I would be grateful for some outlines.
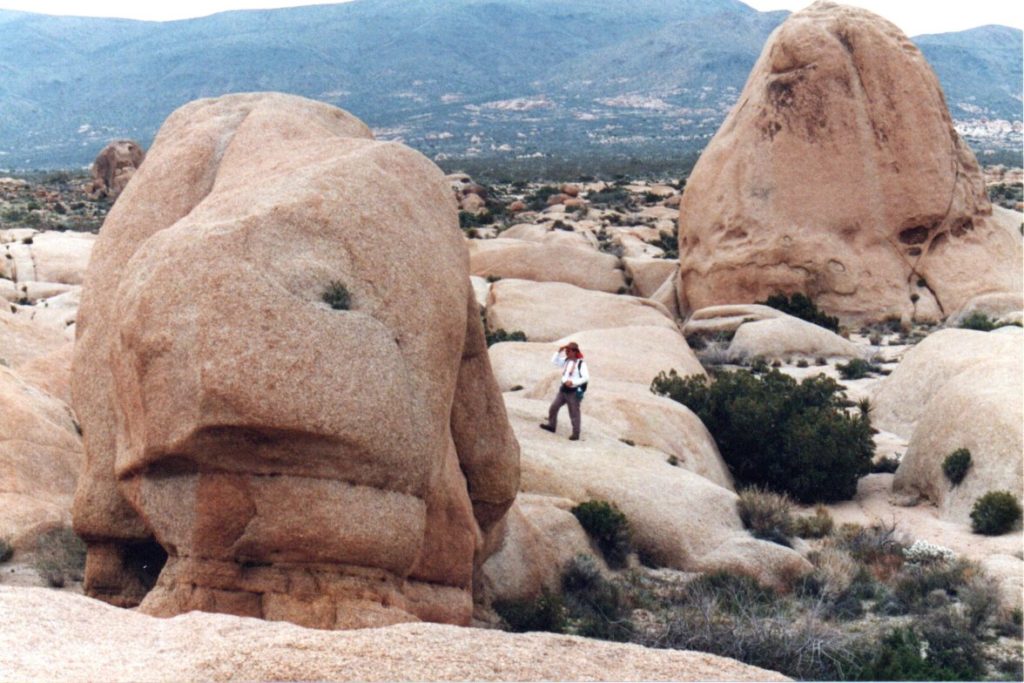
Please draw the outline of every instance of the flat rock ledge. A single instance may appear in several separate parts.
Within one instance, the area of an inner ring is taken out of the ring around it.
[[[553,634],[519,634],[425,623],[410,623],[384,628],[348,631],[326,631],[307,629],[283,622],[267,622],[249,618],[194,612],[162,620],[74,594],[39,588],[0,587],[0,680],[215,681],[242,680],[422,681],[501,680],[779,681],[790,680],[780,674],[705,653],[654,649]]]

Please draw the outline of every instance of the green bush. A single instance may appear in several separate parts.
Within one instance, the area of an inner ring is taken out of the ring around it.
[[[987,332],[997,328],[996,321],[991,319],[983,312],[977,311],[964,318],[960,323],[960,328]]]
[[[560,188],[554,186],[546,185],[540,187],[523,200],[528,210],[537,211],[543,210],[547,205],[547,201],[552,195],[561,194]]]
[[[931,648],[925,646],[912,628],[896,628],[886,635],[876,647],[872,648],[873,653],[868,663],[859,673],[858,680],[875,681],[920,681],[971,680],[971,677],[963,678],[942,666],[931,654]]]
[[[572,514],[576,517],[585,531],[597,544],[609,566],[616,568],[624,567],[631,548],[630,530],[627,518],[615,505],[605,501],[591,500],[580,504],[571,509]]]
[[[871,473],[895,473],[898,468],[900,463],[900,459],[890,456],[885,456],[880,458],[872,463]]]
[[[652,245],[661,248],[664,252],[661,258],[670,259],[675,259],[679,257],[678,246],[678,238],[676,234],[671,233],[664,231],[660,231],[658,239],[651,242]]]
[[[978,499],[975,503],[970,514],[972,525],[972,530],[976,533],[987,535],[1001,535],[1011,530],[1022,517],[1022,509],[1015,496],[1008,491],[990,491]]]
[[[659,374],[652,384],[652,391],[682,403],[695,412],[711,433],[739,486],[759,485],[776,492],[787,494],[802,504],[852,499],[859,479],[870,471],[874,448],[869,415],[847,413],[849,403],[837,382],[821,375],[799,382],[774,369],[758,375],[743,371],[717,373],[713,382],[704,376],[681,377],[674,371]]]
[[[486,343],[488,347],[501,342],[515,341],[524,342],[528,340],[525,333],[521,331],[513,331],[509,332],[503,329],[499,329],[495,331],[486,333]]]
[[[40,576],[51,587],[62,587],[71,581],[80,581],[83,577],[86,555],[86,544],[68,527],[59,527],[46,532],[37,539],[34,561],[34,567]]]
[[[617,641],[629,641],[635,629],[628,618],[630,613],[624,594],[619,587],[602,576],[593,558],[587,555],[580,555],[572,560],[563,575],[562,586],[571,632],[586,637]]]
[[[795,293],[789,297],[784,294],[778,293],[770,296],[765,300],[756,303],[768,306],[838,333],[839,325],[838,318],[826,314],[819,309],[810,298],[801,293]]]
[[[328,285],[322,295],[322,300],[335,310],[349,310],[351,302],[349,290],[341,281],[331,281]]]
[[[535,631],[542,631],[558,633],[564,633],[566,626],[565,606],[560,596],[545,593],[533,600],[520,600],[498,601],[494,603],[493,608],[506,624],[507,630],[519,633]]]
[[[944,460],[942,466],[943,471],[946,477],[954,487],[958,485],[962,482],[971,466],[972,462],[970,451],[965,448],[960,448],[949,454]]]
[[[842,379],[849,380],[861,379],[867,377],[871,374],[877,372],[878,368],[869,362],[859,358],[855,358],[844,364],[837,364],[836,368],[839,372]]]
[[[756,485],[740,490],[737,505],[738,513],[743,524],[755,537],[790,546],[788,538],[794,535],[794,521],[791,514],[792,503],[785,494],[777,494]]]

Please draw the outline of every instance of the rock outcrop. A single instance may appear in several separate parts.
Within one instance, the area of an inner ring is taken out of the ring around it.
[[[937,505],[942,518],[967,525],[974,502],[990,490],[1010,490],[1020,496],[1024,486],[1021,455],[1024,450],[1024,334],[1005,335],[965,330],[944,330],[934,333],[908,352],[899,367],[883,382],[874,399],[879,426],[909,437],[909,444],[894,478],[893,489],[902,494],[921,495]],[[972,464],[963,481],[954,486],[943,474],[944,458],[962,447],[970,451]]]
[[[257,93],[195,101],[174,112],[162,127],[145,163],[109,215],[94,249],[81,306],[72,390],[84,433],[87,464],[74,503],[75,529],[89,544],[85,583],[88,594],[122,605],[139,602],[149,614],[168,615],[199,609],[333,628],[380,625],[417,619],[466,624],[471,616],[473,571],[485,559],[518,486],[518,449],[491,371],[451,192],[436,165],[400,144],[376,142],[363,122],[334,107],[288,95]],[[135,567],[138,552],[153,553],[153,538],[169,556],[152,591]]]
[[[917,47],[891,23],[864,10],[819,1],[788,19],[770,37],[737,103],[689,176],[679,215],[680,307],[683,313],[716,304],[754,302],[777,292],[805,292],[823,309],[848,321],[878,321],[890,316],[928,320],[944,319],[977,295],[1022,290],[1021,242],[995,223],[976,159],[954,130],[938,80]]]
[[[82,444],[71,412],[63,402],[48,395],[9,368],[0,366],[0,538],[19,548],[45,527],[69,524],[71,502],[82,461]]]
[[[470,272],[477,276],[496,278],[511,278],[542,282],[562,282],[586,289],[611,293],[615,293],[625,289],[625,278],[617,258],[585,246],[556,245],[544,242],[500,238],[488,240],[470,240]],[[547,233],[554,236],[558,233]]]
[[[93,197],[98,198],[106,197],[113,201],[117,199],[145,158],[145,152],[137,142],[130,140],[116,140],[110,142],[97,156],[92,165],[91,170],[92,182],[90,190]]]
[[[193,613],[160,620],[132,611],[120,610],[80,596],[38,588],[0,587],[0,658],[4,679],[27,680],[181,681],[186,680],[329,680],[333,681],[602,680],[785,681],[781,674],[706,653],[649,648],[546,633],[511,634],[495,630],[468,629],[434,624],[405,624],[387,628],[340,632],[315,631],[283,623],[267,623],[225,615]]]

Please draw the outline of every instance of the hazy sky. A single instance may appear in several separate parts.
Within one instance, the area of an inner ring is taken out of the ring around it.
[[[1017,0],[847,0],[846,4],[858,5],[881,14],[911,35],[961,30],[987,24],[995,23],[1024,28],[1024,4]],[[54,14],[123,17],[153,20],[166,20],[200,16],[231,9],[252,9],[317,4],[314,0],[187,0],[138,2],[133,0],[0,0],[0,8],[21,10]],[[775,9],[797,10],[810,3],[806,0],[744,0],[750,5],[760,10]],[[574,0],[551,0],[570,3]]]

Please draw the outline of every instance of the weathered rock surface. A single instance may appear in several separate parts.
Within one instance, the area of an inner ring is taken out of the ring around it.
[[[683,332],[688,337],[692,335],[707,335],[719,333],[733,333],[744,323],[780,318],[787,314],[769,306],[754,304],[733,304],[707,307],[693,312],[684,325]]]
[[[112,681],[253,680],[412,681],[435,680],[627,680],[761,681],[788,680],[783,675],[706,653],[657,649],[542,633],[518,634],[431,624],[405,624],[387,628],[340,632],[312,630],[285,623],[269,623],[232,616],[194,612],[169,619],[156,619],[136,612],[120,610],[84,597],[35,588],[0,587],[0,671],[11,680],[99,680]]]
[[[741,324],[736,330],[728,349],[729,356],[736,359],[748,359],[757,357],[774,358],[785,356],[858,358],[863,356],[863,349],[827,329],[795,317],[783,314],[779,317]]]
[[[676,326],[663,307],[649,300],[588,290],[562,283],[541,283],[509,279],[492,283],[487,308],[487,328],[524,331],[529,341],[553,341],[581,330],[634,326],[655,326],[676,330]]]
[[[93,163],[91,170],[92,179],[91,192],[94,197],[106,197],[112,200],[117,199],[145,158],[145,152],[137,142],[130,140],[116,140],[110,142],[97,156]]]
[[[633,293],[638,296],[650,298],[665,283],[667,279],[673,276],[678,266],[678,260],[672,259],[641,257],[625,257],[623,261],[625,273],[630,279]]]
[[[32,321],[29,316],[11,313],[6,306],[0,306],[0,361],[9,366],[16,368],[33,359],[53,352],[65,345],[67,341],[62,331]]]
[[[48,395],[10,369],[0,366],[0,538],[18,547],[46,527],[69,523],[71,502],[82,461],[82,443],[71,412],[63,402]]]
[[[1022,471],[1024,438],[1024,342],[1018,334],[999,357],[982,356],[942,382],[930,397],[923,391],[920,403],[923,409],[914,427],[907,451],[902,459],[893,483],[894,490],[900,493],[920,494],[937,505],[943,518],[970,525],[970,513],[975,501],[990,490],[1008,490],[1015,493],[1020,501],[1024,487]],[[971,456],[971,466],[962,482],[955,486],[944,476],[942,465],[946,457],[959,448],[969,449]],[[941,361],[936,360],[934,374],[944,374]],[[966,333],[1001,340],[1005,338],[978,332]],[[907,355],[907,364],[918,355],[916,349]],[[956,342],[946,334],[946,346]],[[908,378],[900,377],[896,381],[906,382]]]
[[[201,609],[337,629],[422,619],[466,624],[472,609],[471,582],[518,487],[518,452],[491,372],[452,196],[441,172],[426,158],[398,144],[376,142],[365,125],[340,109],[289,95],[258,93],[195,101],[167,119],[143,165],[107,218],[94,250],[80,311],[73,381],[73,399],[85,432],[86,466],[74,503],[75,528],[90,546],[85,582],[88,593],[122,605],[139,601],[147,588],[130,572],[133,548],[154,538],[170,556],[142,609],[161,616]],[[351,303],[336,311],[321,299],[332,281],[346,285]]]
[[[919,421],[928,414],[930,401],[941,393],[947,382],[960,375],[969,382],[971,368],[994,362],[1011,362],[1015,358],[1020,358],[1024,344],[1019,334],[1005,335],[958,329],[946,329],[932,333],[906,353],[899,365],[879,386],[873,397],[872,421],[875,426],[910,439]]]
[[[788,19],[770,37],[737,103],[691,173],[679,210],[680,310],[686,312],[717,304],[757,301],[778,291],[807,293],[828,313],[850,320],[945,318],[978,294],[1022,291],[1021,241],[995,223],[976,159],[954,130],[937,78],[913,43],[892,24],[864,10],[819,1]]]
[[[586,289],[614,293],[625,287],[624,274],[616,257],[592,249],[573,246],[558,246],[543,242],[499,238],[490,240],[471,240],[469,244],[471,274],[484,277],[511,278],[541,282],[562,282]]]
[[[740,521],[736,507],[737,494],[689,470],[669,464],[665,453],[654,449],[624,444],[598,421],[584,417],[583,438],[567,447],[564,435],[552,435],[537,428],[538,416],[546,413],[547,402],[505,395],[511,421],[522,448],[522,491],[568,499],[578,503],[594,499],[614,502],[628,517],[638,550],[658,565],[689,571],[710,571],[726,569],[751,575],[765,583],[779,586],[810,569],[810,564],[793,550],[751,537]]]
[[[560,376],[560,370],[549,361],[559,347],[573,341],[580,345],[591,373],[603,383],[611,381],[640,383],[646,389],[660,372],[674,369],[681,374],[704,374],[704,370],[684,339],[677,331],[661,326],[629,326],[605,329],[581,331],[552,342],[505,342],[496,344],[490,348],[491,362],[497,382],[502,391],[508,391],[514,387],[530,388],[543,380]]]

